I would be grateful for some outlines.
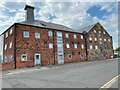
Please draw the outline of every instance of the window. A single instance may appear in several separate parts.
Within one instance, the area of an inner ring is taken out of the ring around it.
[[[7,48],[7,43],[5,46],[5,51]]]
[[[110,42],[110,39],[107,40]]]
[[[105,34],[105,31],[102,33]]]
[[[8,32],[6,32],[6,39],[8,36]]]
[[[74,44],[74,48],[77,48],[77,44]]]
[[[13,55],[10,55],[9,58],[9,62],[12,61],[13,61]]]
[[[57,37],[61,37],[60,38],[62,37],[62,32],[57,32]]]
[[[21,61],[27,61],[27,54],[22,54],[21,57]]]
[[[95,41],[97,41],[97,38],[95,38]]]
[[[89,37],[89,40],[92,41],[92,39],[93,38]]]
[[[10,50],[12,47],[12,41],[9,46]]]
[[[40,33],[35,33],[35,38],[38,39],[40,38]]]
[[[82,43],[81,48],[84,49],[84,45]]]
[[[24,31],[23,35],[24,33],[24,38],[29,38],[29,32],[25,31]]]
[[[58,47],[63,47],[63,44],[60,44],[59,42]]]
[[[74,39],[78,38],[77,37],[76,33],[75,35],[74,33]]]
[[[8,62],[7,56],[4,56],[4,62]]]
[[[68,54],[68,59],[71,59],[72,58],[72,54]]]
[[[69,38],[69,34],[67,32],[66,34],[66,38]]]
[[[100,38],[100,41],[102,41],[102,38]]]
[[[106,39],[103,40],[106,42]]]
[[[53,48],[53,43],[49,43],[49,48]]]
[[[96,33],[96,30],[94,30],[94,33]]]
[[[81,35],[81,39],[83,39],[83,35]]]
[[[99,34],[101,34],[101,31],[99,31]]]
[[[10,29],[10,36],[12,34],[13,30],[14,29]]]
[[[70,48],[70,45],[68,44],[66,44],[66,48]]]
[[[93,47],[91,43],[90,45],[90,49],[93,49]]]
[[[98,49],[98,47],[99,46],[95,45],[95,49]]]
[[[53,35],[52,31],[48,31],[48,36],[52,37]]]
[[[84,54],[82,53],[80,53],[80,58],[83,58],[84,56]]]

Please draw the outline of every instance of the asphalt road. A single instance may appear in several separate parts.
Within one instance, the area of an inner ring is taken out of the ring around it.
[[[46,69],[38,69],[38,67],[35,68],[23,69],[22,70],[24,70],[24,72],[20,72],[17,71],[20,71],[21,69],[15,70],[9,71],[3,71],[2,78],[2,87],[5,88],[99,88],[105,84],[106,83],[113,78],[118,75],[118,60],[102,60],[100,61],[91,61],[83,62],[71,63],[62,65],[50,66],[46,67]],[[118,85],[116,84],[115,83],[114,88],[118,88]],[[31,69],[33,70],[29,71],[27,71]],[[13,72],[10,74],[8,73]],[[16,73],[14,72],[19,72]]]

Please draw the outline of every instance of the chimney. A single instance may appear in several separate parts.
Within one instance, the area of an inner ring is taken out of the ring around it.
[[[35,7],[27,5],[26,5],[24,9],[25,11],[26,9],[26,21],[34,21],[34,9]]]

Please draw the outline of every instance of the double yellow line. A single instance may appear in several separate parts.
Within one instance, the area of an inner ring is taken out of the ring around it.
[[[117,76],[116,76],[112,79],[102,86],[99,90],[103,90],[104,88],[108,88],[108,87],[112,82],[117,81],[120,77],[120,75],[119,75]]]

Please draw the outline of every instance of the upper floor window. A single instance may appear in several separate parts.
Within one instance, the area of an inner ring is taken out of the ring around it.
[[[12,34],[13,30],[14,29],[10,29],[10,36]]]
[[[70,48],[70,45],[68,44],[66,44],[66,48]]]
[[[98,49],[98,47],[99,46],[95,45],[95,49]]]
[[[6,32],[6,39],[8,36],[8,32]]]
[[[97,41],[97,38],[95,38],[95,41]]]
[[[22,54],[21,57],[21,61],[27,61],[27,54]]]
[[[103,40],[106,42],[106,39]]]
[[[29,38],[29,32],[25,31],[23,33],[24,38]]]
[[[74,33],[74,39],[78,38],[77,37],[76,33],[75,35]]]
[[[101,31],[98,32],[101,34]]]
[[[9,46],[10,50],[12,47],[12,41]]]
[[[84,49],[84,45],[82,43],[81,48]]]
[[[90,49],[93,49],[93,45],[91,43],[90,45]]]
[[[48,36],[52,37],[53,36],[53,32],[52,31],[48,31]]]
[[[7,48],[7,43],[5,46],[5,51]]]
[[[81,35],[81,39],[83,39],[83,35]]]
[[[100,38],[100,41],[102,41],[102,38]]]
[[[53,43],[49,43],[49,48],[53,48]]]
[[[89,40],[92,41],[92,39],[93,38],[89,37]]]
[[[105,34],[105,31],[102,33]]]
[[[40,33],[35,33],[35,38],[39,39],[40,37]]]
[[[96,33],[96,30],[94,30],[94,33]]]
[[[109,42],[112,40],[108,39]]]
[[[66,38],[69,38],[69,34],[67,33],[65,34]]]
[[[74,44],[74,48],[77,48],[77,44]]]

